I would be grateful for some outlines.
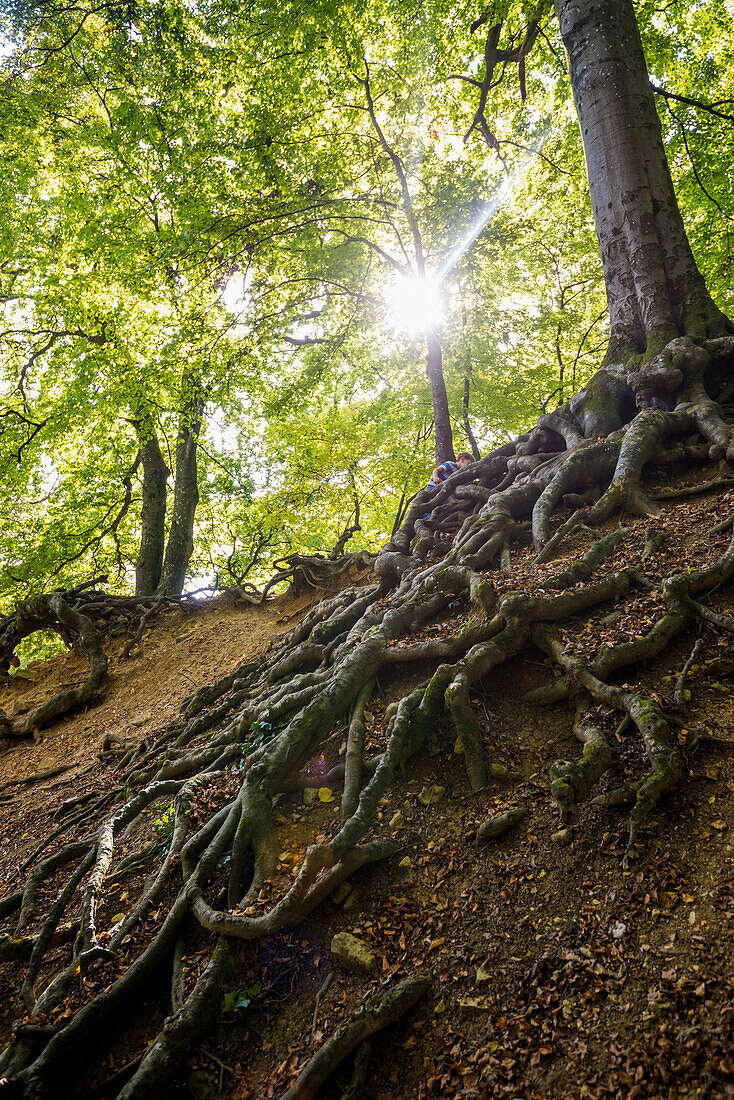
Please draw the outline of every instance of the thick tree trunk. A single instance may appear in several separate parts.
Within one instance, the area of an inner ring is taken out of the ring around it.
[[[427,337],[427,357],[426,370],[431,386],[435,433],[435,447],[436,463],[440,464],[448,460],[455,461],[452,428],[449,414],[448,401],[442,367],[442,350],[440,340],[434,332],[428,332]]]
[[[606,362],[617,363],[636,353],[656,354],[673,338],[683,335],[704,338],[728,331],[727,321],[710,297],[693,258],[673,188],[634,11],[630,0],[556,0],[556,9],[567,54],[572,86],[583,140],[590,191],[610,311],[610,341]]]
[[[181,413],[176,453],[176,470],[173,507],[170,528],[161,577],[157,590],[159,595],[180,595],[183,589],[187,570],[193,550],[193,531],[195,514],[199,499],[198,482],[197,449],[204,405],[204,394],[198,370],[186,370],[182,380]]]
[[[140,447],[140,455],[143,467],[143,495],[141,511],[141,536],[139,553],[136,565],[136,594],[143,596],[153,595],[159,583],[164,554],[165,542],[166,488],[170,472],[163,457],[152,419],[148,414],[134,421]]]

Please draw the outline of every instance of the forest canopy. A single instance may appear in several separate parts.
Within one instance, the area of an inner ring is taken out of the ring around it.
[[[213,2],[6,3],[3,7],[0,296],[0,462],[4,476],[0,602],[107,574],[112,589],[130,591],[163,584],[169,592],[263,580],[275,560],[293,552],[327,554],[356,521],[348,548],[377,550],[389,535],[398,506],[424,485],[434,461],[434,415],[426,372],[425,302],[435,317],[455,448],[486,452],[568,399],[597,370],[609,337],[606,301],[579,131],[559,28],[550,5],[398,2],[254,5]],[[716,304],[731,315],[732,146],[733,76],[728,60],[731,0],[707,0],[699,5],[638,3],[636,11],[675,189],[694,256]],[[141,538],[164,518],[168,550],[155,546],[142,566]]]

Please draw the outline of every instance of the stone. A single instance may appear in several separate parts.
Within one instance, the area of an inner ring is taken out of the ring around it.
[[[131,725],[135,727],[139,727],[145,724],[153,718],[152,712],[148,710],[143,711],[131,720]]]
[[[351,890],[343,904],[343,910],[346,912],[357,908],[359,896],[357,890]]]
[[[305,805],[310,805],[318,800],[318,789],[313,787],[304,788],[302,797]]]
[[[438,802],[445,796],[445,787],[435,784],[431,784],[425,788],[419,793],[418,798],[423,805],[428,806]]]
[[[346,901],[346,900],[352,892],[352,885],[347,881],[343,881],[337,888],[332,895],[332,899],[335,904],[340,905]]]
[[[477,997],[469,997],[458,1000],[458,1007],[464,1012],[474,1014],[492,1011],[492,1006],[485,998]]]
[[[389,824],[391,829],[399,828],[404,825],[405,821],[404,817],[401,811],[397,811],[390,820]]]
[[[572,837],[572,833],[570,828],[564,828],[551,834],[551,841],[560,846],[566,846],[571,843]]]
[[[377,970],[378,960],[375,954],[362,939],[346,932],[339,932],[333,938],[331,944],[331,953],[342,968],[348,972],[368,977],[373,975]]]

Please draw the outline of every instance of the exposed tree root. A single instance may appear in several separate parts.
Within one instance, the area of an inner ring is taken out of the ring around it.
[[[283,1096],[281,1100],[309,1100],[316,1095],[341,1062],[358,1046],[372,1035],[395,1022],[411,1008],[430,989],[431,981],[428,976],[417,976],[405,980],[387,992],[378,994],[367,1001],[346,1021],[340,1025],[309,1062],[297,1080]]]
[[[22,993],[39,1029],[71,999],[75,975],[95,966],[101,989],[52,1032],[18,1031],[0,1060],[0,1072],[10,1081],[0,1092],[40,1098],[78,1050],[165,967],[174,966],[173,1011],[119,1096],[152,1096],[215,1017],[237,940],[255,940],[302,921],[349,876],[396,853],[397,843],[371,835],[382,799],[405,760],[431,746],[460,742],[472,791],[508,770],[486,750],[484,725],[471,698],[478,687],[491,690],[491,672],[530,647],[546,655],[554,680],[532,694],[535,703],[570,700],[575,708],[574,734],[583,747],[579,760],[553,763],[550,783],[564,826],[574,822],[613,760],[606,732],[623,719],[640,737],[649,761],[648,773],[601,800],[630,805],[629,850],[657,802],[676,789],[682,769],[675,720],[649,690],[617,684],[616,675],[660,655],[673,639],[702,619],[715,629],[732,630],[732,619],[706,608],[698,598],[734,575],[734,539],[703,568],[660,578],[663,520],[643,543],[641,526],[611,530],[570,560],[520,576],[516,588],[486,570],[510,570],[512,547],[535,543],[537,565],[550,560],[569,537],[585,542],[591,528],[621,512],[649,516],[659,509],[641,487],[645,465],[731,456],[730,427],[703,387],[703,367],[725,351],[683,339],[627,378],[609,371],[591,383],[585,396],[542,418],[536,430],[452,475],[434,494],[418,493],[387,547],[375,558],[287,560],[278,576],[317,590],[352,564],[374,567],[369,579],[316,604],[257,662],[247,662],[186,698],[177,717],[150,740],[106,752],[112,787],[62,802],[48,836],[30,857],[28,877],[0,901],[0,920],[18,913],[17,928],[0,940],[0,957],[29,960]],[[0,624],[0,655],[8,660],[34,614],[37,630],[51,622],[84,642],[92,670],[85,691],[98,692],[104,674],[99,635],[121,615],[137,641],[153,603],[113,601],[83,589],[47,601]],[[313,846],[278,895],[271,887],[279,840],[276,801],[309,786],[336,787],[344,783],[341,819],[330,837]],[[287,1096],[311,1095],[350,1051],[409,1008],[428,986],[422,977],[387,990],[325,1043]],[[658,597],[661,611],[645,634],[582,654],[558,632],[635,593]],[[415,670],[411,685],[388,711],[384,745],[364,759],[365,708],[372,692],[397,667]],[[111,877],[118,882],[145,858],[154,866],[121,922],[102,937],[97,928],[97,910]],[[119,854],[119,839],[161,799],[169,803],[170,844]],[[192,927],[213,951],[187,996],[182,965]],[[313,763],[346,730],[347,758],[324,774]],[[480,826],[478,841],[498,836],[526,811],[521,805]],[[140,937],[139,953],[123,973],[106,972],[127,936]],[[45,967],[50,949],[65,948],[65,963],[49,981]],[[41,915],[37,903],[40,887],[53,888],[56,897]],[[426,631],[448,612],[453,625],[439,636]],[[143,936],[145,918],[158,910],[162,921]],[[636,537],[634,566],[621,549]],[[73,824],[80,839],[63,842]]]

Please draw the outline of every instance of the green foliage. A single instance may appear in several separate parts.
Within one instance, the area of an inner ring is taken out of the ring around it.
[[[235,1010],[247,1008],[253,1000],[257,998],[262,992],[262,988],[261,983],[255,983],[245,989],[239,988],[232,991],[225,992],[223,1000],[223,1012],[229,1013]]]
[[[153,823],[155,831],[159,840],[166,846],[170,843],[175,821],[175,805],[173,801],[168,806],[163,809]]]
[[[605,299],[577,126],[556,25],[549,12],[525,66],[525,100],[514,64],[492,91],[485,114],[496,144],[490,148],[474,125],[486,27],[470,31],[479,9],[467,2],[402,0],[246,6],[222,0],[142,0],[138,4],[4,5],[2,33],[16,48],[4,61],[0,122],[0,291],[6,318],[0,338],[0,460],[4,499],[0,541],[0,603],[104,573],[118,590],[131,590],[139,543],[143,469],[135,459],[146,434],[154,433],[175,477],[177,440],[204,402],[198,461],[199,498],[188,587],[262,581],[277,558],[294,551],[328,553],[360,506],[360,527],[349,547],[377,549],[389,532],[398,502],[422,487],[433,462],[423,341],[395,331],[386,298],[397,272],[416,267],[416,229],[429,272],[448,266],[442,339],[447,389],[458,447],[466,446],[461,407],[468,386],[470,424],[482,448],[508,438],[578,388],[597,367],[606,338]],[[731,309],[732,123],[688,104],[659,99],[673,173],[694,250],[718,303]],[[725,115],[734,96],[724,0],[638,11],[653,80],[680,95],[719,102]],[[521,40],[535,6],[502,2],[492,8],[504,49]],[[476,240],[459,256],[455,249],[509,181],[514,186]],[[405,171],[409,198],[368,114],[367,78],[378,124]]]

